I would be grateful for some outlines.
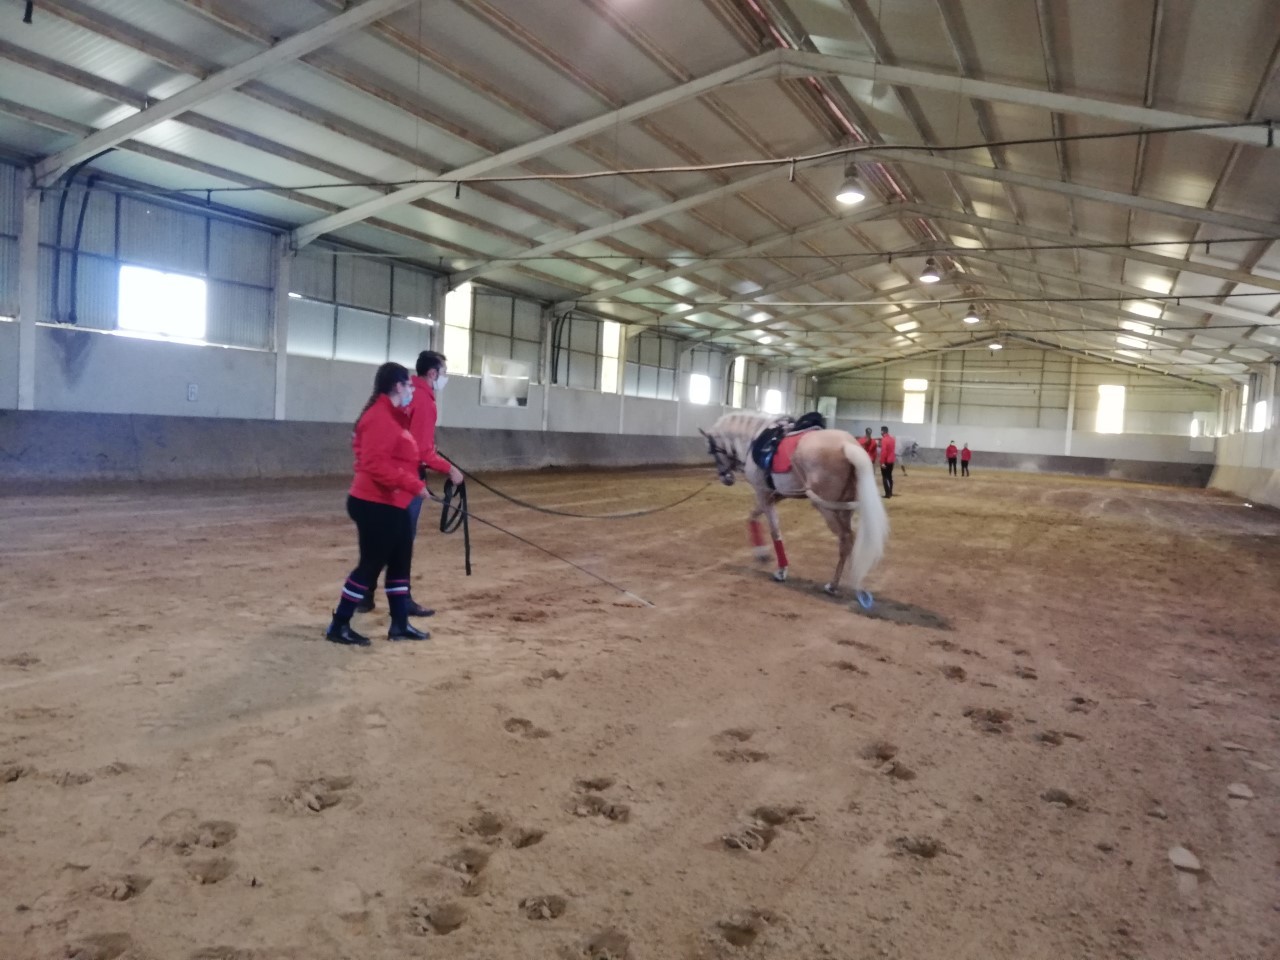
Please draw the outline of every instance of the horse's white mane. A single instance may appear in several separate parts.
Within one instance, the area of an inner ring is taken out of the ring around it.
[[[715,437],[720,443],[731,448],[736,456],[742,461],[746,461],[752,441],[765,429],[788,418],[777,415],[749,412],[723,414],[707,432],[709,436]]]

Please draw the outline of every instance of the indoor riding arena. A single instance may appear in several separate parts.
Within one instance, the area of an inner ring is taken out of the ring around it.
[[[1071,3],[915,0],[40,0],[0,6],[0,577],[0,959],[32,960],[1274,960],[1280,956],[1280,222],[1280,21],[1265,0],[1075,0]]]

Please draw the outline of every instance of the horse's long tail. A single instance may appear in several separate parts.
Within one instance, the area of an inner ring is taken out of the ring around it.
[[[857,500],[861,516],[858,525],[850,563],[847,568],[847,585],[856,590],[861,588],[864,579],[883,556],[889,532],[889,520],[878,490],[873,465],[866,451],[854,443],[846,443],[843,448],[845,456],[855,470]]]

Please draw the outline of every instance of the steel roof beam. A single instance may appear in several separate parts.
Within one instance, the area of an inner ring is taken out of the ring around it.
[[[718,199],[736,194],[765,182],[788,174],[788,169],[767,169],[743,179],[710,189],[628,217],[557,240],[542,244],[507,258],[500,258],[479,266],[455,273],[451,277],[451,283],[456,285],[493,271],[518,264],[525,259],[551,255],[578,245],[603,239],[625,230],[640,226]]]
[[[786,67],[784,74],[795,76],[829,74],[890,84],[929,89],[983,101],[1007,103],[1150,128],[1221,124],[1221,118],[1208,118],[1087,97],[1057,93],[1044,89],[973,79],[948,72],[893,66],[857,59],[788,49],[781,54]],[[1261,147],[1268,147],[1268,131],[1263,127],[1237,127],[1203,130],[1203,135]]]
[[[1121,295],[1115,299],[1149,300],[1155,295],[1152,291],[1122,283],[1050,270],[1031,260],[1020,260],[976,249],[965,253],[966,258],[975,259],[1063,281],[1113,291]],[[1168,300],[1161,300],[1164,306],[1165,313],[1198,320],[1208,313],[1256,326],[1280,325],[1279,318],[1240,309],[1223,304],[1197,302],[1196,307],[1180,306]],[[1203,332],[1211,333],[1214,327],[1210,325],[1197,328]],[[997,281],[975,278],[975,283],[993,283]],[[1142,322],[1150,322],[1149,317]]]
[[[440,179],[459,181],[523,162],[541,154],[575,142],[662,109],[697,97],[716,88],[776,69],[780,63],[777,51],[760,54],[747,60],[645,98],[623,107],[460,167],[441,175]],[[383,211],[450,188],[451,183],[424,183],[408,186],[349,208],[341,213],[304,225],[293,232],[292,240],[295,247],[302,247],[323,235],[364,220]]]
[[[119,144],[224,92],[235,88],[272,69],[295,60],[348,34],[411,4],[414,0],[367,0],[318,25],[294,35],[236,65],[221,70],[170,97],[163,99],[132,116],[95,132],[69,147],[38,162],[35,166],[36,184],[46,187],[74,165]]]
[[[1243,271],[1154,253],[1138,248],[1126,248],[1118,244],[1116,248],[1091,248],[1087,252],[1133,260],[1180,272],[1188,272],[1232,282],[1248,284],[1280,292],[1280,280]],[[912,204],[915,211],[930,218],[950,220],[1002,233],[1012,234],[1053,244],[1074,245],[1093,242],[1080,237],[1039,230],[1011,221],[988,219],[927,204]],[[955,256],[964,257],[963,252]],[[1194,246],[1189,240],[1187,246]]]
[[[928,154],[920,151],[895,151],[891,146],[862,152],[858,156],[881,161],[914,164],[968,176],[1011,183],[1019,186],[1107,204],[1124,206],[1162,215],[1256,233],[1266,236],[1273,235],[1278,227],[1273,222],[1219,212],[1198,207],[1044,178]]]
[[[785,242],[800,242],[840,228],[888,216],[896,216],[901,207],[897,205],[884,205],[870,208],[851,214],[822,220],[788,232],[780,232],[740,246],[710,253],[706,256],[721,259],[747,258]],[[706,260],[699,260],[662,272],[602,288],[582,295],[578,298],[557,304],[557,309],[566,309],[578,303],[611,299],[636,290],[648,288],[707,268],[711,264]],[[674,255],[666,259],[685,259]]]

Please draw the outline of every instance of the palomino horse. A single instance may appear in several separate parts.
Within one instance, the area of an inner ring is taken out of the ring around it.
[[[756,494],[756,504],[749,516],[749,530],[758,558],[768,559],[758,518],[763,514],[768,521],[778,565],[773,579],[784,582],[789,567],[775,506],[783,498],[809,498],[839,540],[839,553],[834,575],[824,588],[831,595],[843,584],[859,592],[865,577],[882,557],[889,530],[888,516],[880,497],[871,460],[850,434],[835,429],[814,429],[800,434],[791,458],[791,471],[767,476],[751,455],[753,443],[767,429],[789,422],[788,418],[739,412],[720,417],[709,431],[702,431],[709,441],[709,452],[715,457],[718,474],[724,485],[733,485],[736,471],[742,471]],[[860,510],[861,516],[856,538],[852,531],[853,510]]]

